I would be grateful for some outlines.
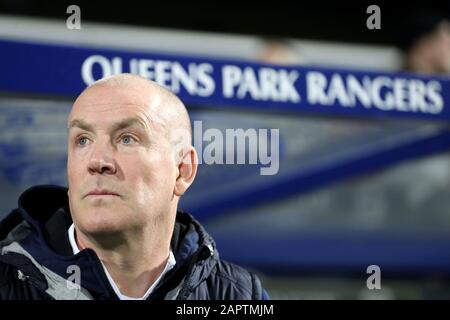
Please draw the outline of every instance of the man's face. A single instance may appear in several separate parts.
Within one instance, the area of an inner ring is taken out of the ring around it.
[[[86,234],[120,232],[142,227],[168,214],[173,198],[173,192],[177,171],[164,122],[152,109],[151,105],[158,97],[145,89],[116,86],[100,86],[87,89],[76,101],[69,117],[68,161],[67,165],[68,173],[70,207],[74,223]]]

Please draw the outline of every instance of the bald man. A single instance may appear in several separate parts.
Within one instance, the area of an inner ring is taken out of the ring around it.
[[[189,116],[182,102],[169,91],[146,79],[131,74],[122,74],[98,81],[83,91],[74,104],[68,119],[68,188],[49,186],[38,186],[30,188],[21,195],[18,208],[12,211],[0,224],[0,299],[15,299],[160,300],[165,299],[266,299],[267,295],[257,276],[236,265],[220,260],[213,240],[192,216],[178,210],[179,199],[194,181],[197,170],[197,154],[191,143],[192,135]]]

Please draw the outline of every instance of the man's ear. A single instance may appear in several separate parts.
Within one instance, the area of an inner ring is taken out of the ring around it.
[[[178,196],[182,196],[193,182],[195,178],[197,171],[198,164],[197,153],[194,147],[190,146],[188,150],[182,150],[185,152],[181,159],[180,163],[178,165],[178,174],[175,185],[174,193]]]

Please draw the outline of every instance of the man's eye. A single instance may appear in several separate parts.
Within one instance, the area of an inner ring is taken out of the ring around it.
[[[87,145],[88,141],[89,140],[85,137],[81,137],[76,140],[76,144],[80,146],[84,146]]]
[[[132,137],[128,135],[125,135],[121,137],[121,140],[123,144],[129,145],[134,143],[135,141],[136,140]]]

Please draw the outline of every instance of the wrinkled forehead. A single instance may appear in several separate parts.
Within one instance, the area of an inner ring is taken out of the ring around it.
[[[83,120],[85,122],[89,123],[93,126],[103,127],[126,118],[135,118],[139,120],[149,129],[155,130],[158,129],[166,129],[164,118],[157,112],[157,107],[161,102],[159,96],[145,91],[138,88],[100,86],[91,88],[82,93],[74,103],[68,119],[68,128],[75,121]]]

